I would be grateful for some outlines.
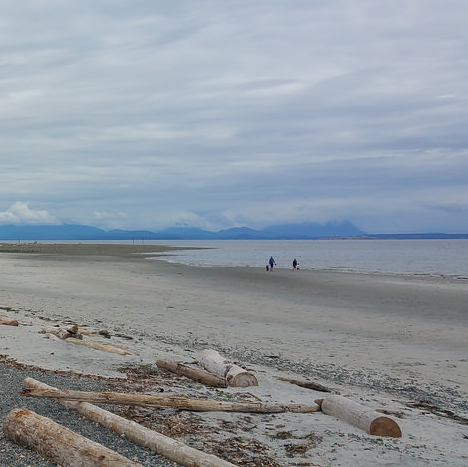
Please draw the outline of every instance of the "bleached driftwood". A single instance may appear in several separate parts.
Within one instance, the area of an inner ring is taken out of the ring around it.
[[[82,335],[78,331],[78,327],[73,326],[66,329],[58,327],[43,327],[40,333],[51,334],[63,340],[66,340],[70,338],[82,339]]]
[[[332,391],[328,388],[318,383],[316,383],[308,381],[298,380],[285,377],[277,376],[276,375],[276,379],[294,384],[298,386],[322,392],[330,392]]]
[[[209,386],[216,387],[227,387],[227,382],[225,378],[221,377],[199,368],[196,368],[169,360],[157,360],[156,363],[157,367],[170,371],[176,374],[185,376],[195,381],[200,382]]]
[[[39,415],[26,409],[13,409],[5,418],[3,422],[3,434],[18,444],[31,448],[52,462],[65,467],[89,467],[102,466],[125,467],[137,467],[142,465],[132,461],[113,451],[60,425],[48,418]]]
[[[196,411],[213,411],[236,412],[259,413],[279,413],[283,412],[312,413],[321,410],[317,405],[293,404],[286,404],[251,402],[210,401],[202,399],[191,398],[183,396],[159,396],[110,392],[93,392],[70,390],[48,389],[25,387],[20,395],[35,397],[45,397],[64,400],[138,406],[154,407],[159,408],[175,408],[183,410]]]
[[[69,409],[74,410],[96,422],[110,429],[120,435],[144,447],[151,449],[160,455],[181,465],[187,467],[235,467],[234,465],[215,456],[190,447],[183,443],[144,427],[134,422],[119,416],[86,402],[78,402],[59,400],[57,401]],[[27,377],[24,382],[24,386],[46,389],[57,389],[43,383]]]
[[[325,414],[332,415],[361,429],[372,435],[390,437],[401,437],[402,433],[398,424],[392,419],[347,398],[336,395],[332,395],[322,399],[315,400]]]
[[[251,373],[220,355],[216,350],[210,349],[205,349],[197,353],[196,359],[199,364],[208,371],[226,379],[229,386],[236,387],[258,386],[258,382],[255,376]]]
[[[110,331],[105,330],[105,329],[97,331],[98,330],[92,330],[85,328],[80,327],[79,329],[78,327],[78,332],[83,335],[87,336],[94,335],[100,335],[106,338],[110,338],[111,336],[109,332]]]
[[[90,347],[97,350],[100,350],[112,353],[116,353],[122,355],[138,355],[137,353],[129,349],[120,346],[107,344],[96,341],[90,340],[84,340],[76,339],[71,337],[66,339],[66,342],[84,346]]]
[[[15,319],[10,318],[5,316],[0,316],[0,325],[19,326],[19,322]]]

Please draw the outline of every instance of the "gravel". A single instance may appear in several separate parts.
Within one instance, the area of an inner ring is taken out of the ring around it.
[[[0,417],[2,421],[13,408],[26,408],[40,415],[47,417],[71,430],[105,446],[134,461],[146,466],[177,466],[178,464],[163,458],[152,451],[141,447],[115,434],[97,423],[93,422],[49,399],[41,398],[24,397],[20,395],[25,377],[31,377],[55,387],[66,387],[88,391],[101,391],[106,389],[105,381],[72,374],[60,374],[48,372],[35,371],[13,367],[0,363],[1,398],[0,409]],[[12,467],[20,466],[41,467],[51,467],[56,465],[46,460],[32,450],[17,445],[4,436],[3,432],[0,432],[0,465]]]

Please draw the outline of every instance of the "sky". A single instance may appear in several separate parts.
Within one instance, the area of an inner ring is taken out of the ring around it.
[[[85,224],[107,229],[158,229],[186,225],[214,230],[238,226],[257,228],[283,223],[349,221],[368,233],[429,232],[468,233],[468,4],[467,0],[239,0],[22,0],[18,2],[0,0],[0,224]]]

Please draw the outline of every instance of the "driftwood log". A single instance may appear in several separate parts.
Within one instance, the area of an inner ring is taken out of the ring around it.
[[[390,437],[401,437],[402,433],[398,424],[392,419],[378,412],[368,408],[344,397],[336,395],[332,395],[322,399],[314,400],[325,414],[332,415],[361,429],[372,435]]]
[[[158,454],[183,466],[188,467],[235,467],[234,465],[215,456],[190,447],[183,443],[151,430],[136,423],[114,414],[92,404],[85,402],[78,402],[58,400],[59,403],[70,409],[75,410],[82,415],[110,429],[119,435],[125,437],[135,443],[152,450]],[[24,384],[27,388],[32,387],[44,389],[57,389],[31,378],[26,378]]]
[[[5,316],[0,316],[0,325],[19,326],[19,322],[15,319],[10,318]]]
[[[283,412],[312,413],[321,410],[317,405],[265,403],[257,402],[243,402],[211,401],[181,396],[159,396],[110,392],[91,392],[71,390],[47,389],[29,387],[25,387],[20,395],[34,397],[46,397],[56,399],[72,401],[89,402],[113,404],[162,408],[174,408],[182,410],[197,411],[213,411],[259,413],[279,413]]]
[[[164,369],[176,374],[185,376],[193,380],[212,387],[227,387],[227,383],[226,379],[199,368],[191,367],[187,365],[169,360],[157,360],[156,364],[158,368]]]
[[[6,417],[3,422],[3,431],[5,435],[16,443],[31,448],[52,462],[64,467],[94,467],[98,466],[129,467],[136,467],[141,465],[130,460],[111,450],[60,425],[48,418],[39,415],[26,409],[13,409]]]
[[[226,379],[229,386],[236,387],[258,386],[257,378],[254,375],[243,368],[233,363],[219,354],[216,350],[210,349],[205,349],[197,353],[196,359],[199,364],[208,371],[221,377]]]
[[[302,387],[322,392],[330,392],[332,391],[328,388],[318,383],[316,383],[308,381],[298,380],[285,377],[277,376],[276,375],[276,379],[287,382]]]
[[[70,338],[82,339],[82,335],[78,331],[78,327],[75,325],[66,329],[57,327],[44,327],[39,333],[51,334],[63,340],[66,340]]]
[[[83,335],[87,336],[96,335],[100,335],[106,338],[110,338],[111,337],[110,332],[104,329],[102,330],[92,330],[85,328],[80,327],[79,329],[78,327],[78,332]]]
[[[121,355],[137,355],[137,353],[129,349],[114,345],[112,345],[91,340],[84,340],[76,339],[72,337],[66,338],[66,342],[75,344],[89,347],[94,349],[99,350],[105,351],[111,353],[115,353]]]

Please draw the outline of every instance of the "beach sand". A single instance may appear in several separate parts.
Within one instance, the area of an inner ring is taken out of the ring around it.
[[[259,381],[259,387],[223,389],[231,395],[258,398],[265,402],[311,403],[325,394],[277,380],[277,375],[298,379],[310,379],[371,408],[382,408],[396,412],[403,435],[400,439],[374,437],[333,417],[322,414],[284,414],[253,416],[247,433],[237,415],[217,413],[199,414],[207,425],[237,423],[243,436],[261,443],[269,456],[285,466],[306,465],[316,466],[468,465],[468,340],[468,279],[423,276],[394,276],[318,271],[276,269],[267,273],[264,268],[199,268],[167,263],[160,259],[145,259],[144,253],[156,251],[156,247],[147,245],[38,245],[0,246],[0,315],[18,319],[22,326],[0,326],[0,354],[25,364],[108,377],[123,377],[117,369],[129,365],[153,365],[157,358],[192,362],[197,349],[212,348],[254,371]],[[44,326],[66,326],[73,323],[92,329],[107,329],[112,337],[101,341],[128,347],[139,355],[118,355],[48,339],[38,332]],[[408,407],[405,402],[425,401],[427,409]],[[235,435],[221,431],[217,436],[221,439]],[[442,410],[436,414],[430,407],[437,407]]]

